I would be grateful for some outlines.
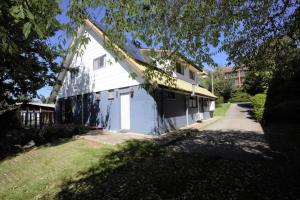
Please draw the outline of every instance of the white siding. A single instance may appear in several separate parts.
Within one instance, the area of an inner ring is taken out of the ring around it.
[[[101,91],[123,87],[133,86],[141,83],[138,77],[135,81],[129,76],[132,71],[128,64],[123,60],[116,61],[114,57],[107,50],[103,48],[102,41],[90,30],[86,30],[85,33],[89,35],[90,41],[85,47],[82,47],[83,53],[79,56],[74,56],[72,62],[71,67],[79,67],[79,71],[75,79],[71,79],[70,72],[68,72],[60,89],[58,97],[65,97],[72,96],[85,93]],[[93,70],[93,60],[98,57],[103,55],[106,54],[106,66],[97,70]]]

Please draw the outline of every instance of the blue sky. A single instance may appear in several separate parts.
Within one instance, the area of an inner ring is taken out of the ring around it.
[[[66,36],[65,32],[61,31],[58,31],[54,37],[48,39],[48,42],[52,44],[56,44],[64,38],[67,39],[67,42],[64,47],[67,48],[70,42],[70,38],[66,38]],[[61,22],[65,23],[68,22],[68,18],[66,15],[67,6],[68,6],[67,1],[62,0],[61,3],[62,10],[62,14],[56,17]],[[222,66],[226,65],[227,63],[226,59],[227,59],[228,56],[227,55],[224,51],[213,56],[213,58],[215,61],[217,63]],[[53,87],[47,86],[44,87],[37,91],[38,95],[49,96],[51,92],[52,88]],[[100,10],[101,9],[97,9],[98,14]],[[62,61],[60,60],[56,61],[60,63]],[[211,49],[211,51],[214,51],[216,49]],[[96,18],[98,18],[102,15],[98,15],[98,17]],[[208,68],[208,66],[205,66],[205,68]]]

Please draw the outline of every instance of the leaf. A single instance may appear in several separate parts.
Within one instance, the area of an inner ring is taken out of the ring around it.
[[[25,16],[23,6],[19,5],[15,6],[13,6],[10,10],[10,14],[17,19],[24,19]]]
[[[26,39],[27,37],[28,39],[28,36],[31,30],[31,24],[32,23],[28,22],[24,24],[23,29],[23,33]]]
[[[41,29],[39,29],[41,28],[36,25],[35,28],[36,31],[40,38],[41,36],[41,39],[44,35]]]
[[[35,19],[34,18],[34,16],[31,11],[27,9],[26,12],[26,16],[31,20]]]

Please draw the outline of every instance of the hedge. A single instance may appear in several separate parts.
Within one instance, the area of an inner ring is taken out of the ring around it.
[[[88,129],[86,127],[79,125],[56,125],[52,127],[46,127],[40,130],[36,129],[25,129],[19,128],[7,130],[1,133],[0,138],[0,160],[8,154],[12,154],[16,152],[21,151],[23,146],[27,144],[31,141],[34,141],[34,145],[38,146],[44,144],[58,141],[65,138],[70,138],[75,135],[80,134],[86,133]]]
[[[232,97],[229,101],[234,103],[237,102],[249,102],[251,97],[248,93],[244,92],[237,91]]]
[[[263,118],[265,105],[266,99],[266,94],[256,94],[256,95],[250,98],[250,100],[253,106],[254,112],[255,117],[257,121],[262,122]]]

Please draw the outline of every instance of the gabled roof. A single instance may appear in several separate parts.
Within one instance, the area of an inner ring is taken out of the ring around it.
[[[140,75],[144,75],[143,74],[149,64],[142,54],[140,50],[135,47],[129,40],[121,47],[116,44],[112,44],[114,48],[125,57],[125,59],[134,70],[136,72]],[[160,80],[152,80],[155,82],[160,85],[161,85],[175,89],[181,90],[192,93],[193,89],[196,94],[203,96],[211,98],[218,98],[206,89],[198,86],[194,86],[192,84],[180,79],[176,79],[175,85],[167,85],[164,80],[158,79]],[[85,22],[85,26],[96,33],[97,36],[110,42],[110,39],[106,37],[106,34],[101,27],[101,26],[94,23],[87,19]],[[49,98],[49,102],[53,102],[57,95],[61,85],[56,84],[53,89]],[[69,53],[63,63],[64,68],[70,66],[71,59],[74,55],[74,53]],[[58,80],[63,81],[66,71],[64,70],[58,74]],[[81,27],[78,32],[78,35],[82,34],[83,30],[83,27]]]

